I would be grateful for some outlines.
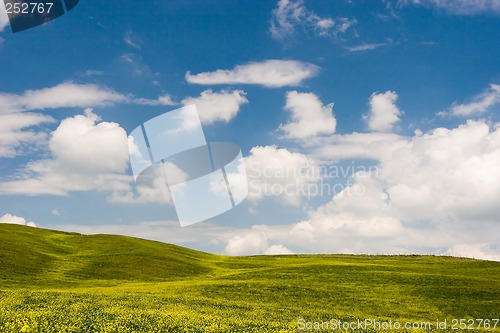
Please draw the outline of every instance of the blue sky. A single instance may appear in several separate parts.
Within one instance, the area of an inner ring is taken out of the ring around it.
[[[0,10],[0,221],[23,223],[33,221],[38,227],[89,233],[116,233],[160,240],[212,252],[229,254],[294,253],[436,253],[500,260],[500,129],[500,5],[493,0],[284,1],[212,1],[149,1],[147,6],[128,1],[83,1],[65,15],[42,26],[13,34],[5,13]],[[202,223],[181,229],[170,197],[157,188],[141,191],[136,188],[129,165],[126,135],[144,121],[187,104],[197,104],[207,141],[230,141],[242,147],[250,191],[246,201],[230,211]],[[329,172],[301,174],[305,167]]]

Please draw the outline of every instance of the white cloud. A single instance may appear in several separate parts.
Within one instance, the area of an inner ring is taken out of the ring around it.
[[[45,115],[26,112],[24,113],[0,114],[0,157],[14,157],[22,153],[21,150],[27,146],[38,146],[46,141],[47,136],[46,133],[33,130],[32,128],[45,123],[51,123],[56,121],[52,117]]]
[[[61,214],[60,210],[56,209],[54,209],[51,211],[52,215],[57,216],[61,216]]]
[[[460,104],[454,103],[451,108],[450,113],[456,116],[468,116],[479,113],[483,113],[487,111],[496,105],[500,103],[500,85],[496,84],[491,84],[489,88],[473,98],[472,102],[465,104]],[[438,115],[445,115],[446,113],[441,113]]]
[[[202,124],[211,124],[217,121],[221,121],[226,123],[236,116],[240,109],[241,105],[248,103],[245,92],[241,90],[223,90],[219,92],[214,92],[210,89],[209,89],[202,92],[200,96],[196,97],[188,97],[182,100],[182,105],[188,105],[195,104]]]
[[[244,158],[246,173],[248,181],[248,194],[247,199],[253,202],[257,202],[267,197],[275,197],[280,199],[284,203],[290,205],[298,205],[304,197],[308,197],[307,185],[314,184],[320,180],[320,175],[310,171],[314,166],[314,161],[303,154],[292,152],[286,149],[280,149],[274,146],[265,146],[263,147],[253,147],[250,152],[249,156]]]
[[[152,184],[144,185],[136,185],[134,189],[131,187],[127,187],[121,190],[115,190],[109,195],[107,199],[110,203],[130,205],[131,204],[144,204],[148,203],[165,204],[171,204],[172,202],[171,194],[164,177],[159,177],[152,180]]]
[[[398,254],[419,253],[448,254],[492,260],[497,260],[500,256],[498,236],[500,232],[498,199],[500,195],[500,126],[492,127],[482,121],[470,121],[453,129],[437,128],[425,133],[418,131],[411,137],[382,133],[355,133],[317,141],[317,145],[329,145],[328,149],[321,147],[312,150],[315,158],[335,161],[348,158],[374,159],[377,164],[373,172],[357,172],[344,187],[343,191],[335,194],[329,202],[309,212],[308,217],[292,225],[271,226],[241,231],[233,236],[231,247],[234,252],[263,253],[268,244],[280,244],[290,249],[298,248],[302,251],[317,253],[363,253]]]
[[[132,47],[137,49],[141,49],[142,40],[134,33],[130,30],[126,32],[123,39],[126,44]]]
[[[0,194],[13,194],[36,195],[46,194],[59,195],[66,195],[71,191],[80,191],[99,190],[103,191],[120,190],[125,190],[132,178],[123,174],[128,166],[129,159],[126,133],[117,123],[100,122],[100,118],[93,113],[91,109],[87,109],[84,114],[64,119],[51,135],[48,145],[51,157],[50,159],[30,161],[22,171],[17,174],[13,180],[0,183]]]
[[[21,94],[14,94],[0,93],[0,112],[15,112],[31,110],[48,109],[68,107],[80,107],[107,106],[116,103],[123,103],[128,101],[128,97],[108,88],[92,84],[78,84],[71,82],[65,82],[53,87],[45,88],[37,90],[28,90]]]
[[[289,240],[294,244],[300,244],[305,247],[323,252],[332,252],[355,253],[385,251],[392,254],[392,249],[384,248],[385,241],[401,237],[404,231],[401,222],[391,215],[387,201],[377,182],[366,176],[356,175],[357,183],[334,196],[332,200],[311,213],[308,219],[291,227],[289,233]]]
[[[397,100],[398,96],[395,92],[388,91],[384,93],[373,93],[370,98],[369,102],[370,108],[370,113],[366,118],[369,128],[374,131],[386,132],[392,130],[394,124],[399,121],[399,116],[402,114],[395,104]]]
[[[492,14],[500,15],[500,2],[497,0],[399,0],[399,5],[413,5],[429,7],[433,7],[444,10],[450,14],[463,15]]]
[[[1,217],[0,218],[0,223],[11,224],[16,224],[28,226],[32,227],[36,227],[36,225],[34,222],[30,221],[26,221],[25,218],[9,214],[6,214]]]
[[[119,191],[115,191],[108,197],[108,201],[112,203],[127,204],[143,204],[147,203],[168,204],[172,203],[171,191],[167,185],[167,180],[164,174],[168,174],[168,181],[171,183],[177,184],[185,182],[188,177],[186,173],[176,165],[169,162],[161,163],[161,166],[148,170],[146,175],[142,174],[140,180],[136,182],[135,189],[129,188]]]
[[[315,142],[319,147],[310,149],[315,159],[335,161],[346,159],[371,159],[377,162],[377,177],[383,185],[383,191],[389,195],[392,215],[402,220],[438,220],[442,219],[465,220],[473,219],[494,220],[498,210],[495,200],[500,194],[500,127],[491,128],[484,121],[470,121],[454,129],[437,128],[425,133],[419,131],[411,138],[388,133],[356,133],[338,136],[331,139]]]
[[[297,26],[307,31],[311,31],[315,33],[319,36],[332,36],[336,37],[339,33],[345,33],[349,28],[358,22],[354,19],[350,19],[342,17],[334,19],[329,17],[321,17],[313,11],[306,8],[303,0],[279,0],[277,6],[272,12],[272,16],[270,30],[271,36],[275,39],[283,41],[295,35]]]
[[[0,93],[0,157],[14,157],[22,153],[24,149],[36,148],[46,143],[46,134],[43,129],[39,130],[35,127],[55,121],[52,117],[27,111],[35,110],[52,109],[70,107],[110,106],[116,103],[133,103],[143,105],[172,105],[176,104],[167,93],[156,99],[135,98],[117,92],[106,87],[92,84],[79,84],[71,82],[65,82],[55,86],[36,90],[28,90],[20,94]]]
[[[266,234],[258,230],[253,230],[249,232],[242,235],[238,235],[231,238],[228,242],[222,254],[233,256],[262,254],[269,246]]]
[[[5,6],[1,5],[0,8],[0,33],[9,23],[9,19],[6,11]]]
[[[267,60],[262,62],[255,62],[245,65],[239,65],[230,70],[217,70],[213,72],[205,72],[197,74],[192,74],[188,71],[186,74],[186,80],[190,83],[206,85],[221,84],[251,84],[262,85],[268,87],[274,87],[293,86],[300,85],[304,80],[314,76],[318,73],[319,68],[312,64],[298,61],[288,60]]]
[[[353,46],[347,46],[345,47],[348,51],[353,52],[361,52],[376,49],[385,46],[389,44],[388,42],[385,42],[381,43],[365,43]]]
[[[294,254],[293,251],[290,250],[281,244],[277,244],[279,245],[272,245],[266,249],[263,253],[265,255],[275,255]]]
[[[107,87],[94,84],[79,84],[72,82],[64,82],[55,86],[36,90],[27,90],[20,94],[4,93],[0,92],[0,114],[5,113],[11,113],[35,110],[66,108],[75,108],[102,107],[111,106],[118,103],[128,103],[142,105],[159,106],[164,105],[169,106],[178,104],[167,94],[161,95],[157,99],[137,98],[131,95],[125,95]],[[88,71],[83,75],[101,75],[100,71]]]
[[[314,93],[300,93],[296,91],[289,91],[286,96],[286,102],[285,109],[291,113],[291,120],[289,123],[280,125],[280,130],[285,133],[285,138],[303,140],[314,136],[334,133],[336,126],[336,120],[332,112],[333,108],[333,103],[329,104],[325,106]]]
[[[389,156],[402,146],[405,146],[409,144],[406,138],[392,133],[382,133],[378,132],[364,133],[358,133],[354,132],[349,134],[335,135],[331,137],[322,137],[311,139],[303,144],[311,150],[311,154],[316,160],[337,161],[344,159],[365,159],[380,160],[387,156]]]
[[[125,130],[118,123],[104,122],[90,109],[86,109],[84,114],[64,119],[51,134],[47,144],[49,159],[33,160],[8,180],[0,183],[0,195],[50,195],[65,196],[74,191],[100,191],[111,192],[107,198],[109,202],[122,204],[171,203],[171,197],[163,175],[158,175],[146,183],[135,186],[133,177],[125,174],[129,164],[129,154]],[[169,167],[169,175],[176,175],[180,182],[184,180],[185,175],[181,174],[178,168]],[[27,115],[27,112],[13,115]]]
[[[500,261],[500,253],[495,249],[491,248],[491,245],[486,243],[473,243],[471,244],[462,244],[456,245],[451,248],[447,251],[447,254],[457,257],[465,257],[470,258],[487,260],[496,261]]]
[[[71,118],[64,119],[57,128],[51,135],[49,146],[53,156],[59,163],[62,169],[89,174],[113,172],[124,172],[128,166],[128,153],[126,133],[117,123],[101,122],[100,117],[93,113],[91,109],[86,109],[84,115],[77,115]]]

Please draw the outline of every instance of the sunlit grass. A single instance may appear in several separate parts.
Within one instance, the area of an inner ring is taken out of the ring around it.
[[[212,255],[161,243],[117,236],[84,236],[16,226],[0,226],[0,332],[276,332],[297,332],[300,319],[310,322],[327,322],[333,318],[348,322],[367,319],[433,323],[447,319],[494,319],[500,316],[500,263],[445,257],[419,256],[377,256],[321,255],[232,257]]]

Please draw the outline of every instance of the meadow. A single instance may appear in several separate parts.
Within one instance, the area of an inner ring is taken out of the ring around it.
[[[428,256],[301,255],[277,256],[228,257],[200,252],[168,244],[114,235],[82,235],[0,223],[0,332],[279,332],[485,332],[500,331],[500,263],[459,258]]]

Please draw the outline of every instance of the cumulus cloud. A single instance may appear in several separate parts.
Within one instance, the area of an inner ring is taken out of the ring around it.
[[[188,97],[182,100],[182,105],[188,105],[192,104],[196,105],[200,120],[204,124],[211,124],[217,121],[228,122],[237,115],[240,109],[241,105],[248,103],[245,92],[241,90],[223,90],[219,92],[214,92],[210,89],[204,91],[197,97]]]
[[[128,154],[125,132],[117,123],[102,122],[99,116],[94,113],[92,109],[86,109],[84,115],[77,115],[73,117],[64,119],[57,128],[51,135],[49,146],[53,156],[65,170],[70,170],[89,174],[107,172],[123,172],[127,168]]]
[[[494,106],[500,103],[500,85],[496,84],[491,84],[490,87],[478,95],[474,97],[470,103],[462,104],[454,103],[451,108],[450,111],[451,114],[457,116],[468,116],[476,114],[483,113],[489,110]],[[440,112],[439,115],[446,115],[447,113]]]
[[[251,149],[249,156],[245,157],[244,161],[248,182],[248,194],[247,199],[253,202],[257,202],[267,197],[275,197],[280,199],[284,203],[290,205],[298,205],[304,197],[308,197],[308,192],[304,189],[310,184],[314,184],[320,180],[320,175],[310,171],[314,166],[314,161],[300,153],[292,152],[286,149],[273,146],[259,146]]]
[[[47,138],[47,134],[42,131],[36,131],[34,128],[43,124],[56,122],[53,118],[49,116],[36,113],[25,112],[25,113],[0,114],[0,157],[4,157],[12,158],[22,154],[22,149],[31,146],[38,146],[45,142]]]
[[[354,253],[386,251],[391,253],[393,249],[383,249],[385,241],[399,237],[403,234],[403,228],[401,222],[390,214],[387,198],[373,179],[365,175],[359,174],[355,176],[356,184],[335,195],[330,202],[311,212],[309,218],[291,227],[289,232],[290,242],[325,252],[333,252]]]
[[[263,253],[265,255],[285,255],[294,254],[293,251],[290,250],[281,244],[276,244],[278,245],[272,245],[267,248]]]
[[[467,15],[490,14],[500,15],[500,3],[496,0],[400,0],[397,2],[401,5],[412,5],[429,7],[433,7],[447,12],[451,14],[460,15]]]
[[[11,224],[16,224],[28,226],[32,227],[36,227],[36,225],[34,222],[30,221],[26,221],[26,219],[22,217],[19,217],[14,215],[8,214],[6,214],[1,217],[0,218],[0,223]]]
[[[324,17],[319,16],[313,11],[306,8],[303,0],[279,0],[277,6],[272,12],[271,26],[269,30],[273,38],[282,41],[287,39],[295,35],[297,26],[307,31],[311,31],[321,37],[332,36],[336,37],[339,33],[345,33],[351,27],[358,22],[354,19],[350,19],[343,17],[336,18]]]
[[[228,242],[222,254],[233,256],[246,255],[251,255],[262,254],[269,246],[267,241],[267,237],[262,233],[257,230],[243,234],[232,237]]]
[[[128,158],[127,137],[125,131],[117,123],[104,122],[90,109],[86,109],[84,114],[64,119],[55,130],[51,133],[48,145],[51,157],[50,159],[30,161],[23,170],[17,174],[13,180],[0,183],[0,194],[15,194],[38,195],[44,194],[61,195],[66,195],[71,191],[78,191],[123,189],[130,180],[124,173],[128,166]]]
[[[294,253],[282,244],[274,244],[271,240],[278,232],[264,225],[256,225],[248,230],[244,230],[238,234],[230,237],[227,241],[227,244],[224,249],[223,254],[232,256],[251,255],[263,254],[270,255],[275,255],[292,254]],[[231,231],[225,234],[230,235]]]
[[[362,159],[379,160],[387,156],[389,158],[399,147],[409,144],[406,138],[392,133],[373,132],[367,133],[354,133],[345,134],[337,134],[330,137],[320,137],[309,140],[303,144],[310,150],[310,155],[317,160],[336,161],[347,159]]]
[[[500,261],[500,253],[489,244],[485,243],[471,243],[467,244],[463,244],[455,245],[448,250],[446,254],[457,257],[466,257],[470,258],[487,260],[496,261]]]
[[[120,204],[143,204],[147,203],[168,204],[172,203],[170,193],[165,179],[161,170],[148,181],[135,186],[133,177],[125,174],[129,164],[129,152],[125,130],[117,123],[105,122],[90,109],[86,109],[83,115],[78,115],[64,119],[54,131],[50,133],[47,145],[49,158],[29,161],[24,168],[11,177],[8,181],[0,182],[0,195],[45,195],[68,196],[71,192],[92,191],[110,192],[107,198],[109,202]],[[181,182],[185,176],[176,168],[169,166],[168,172]],[[57,215],[58,210],[54,210],[53,214]]]
[[[274,87],[293,86],[300,85],[304,80],[314,76],[318,73],[319,68],[312,64],[298,61],[288,60],[267,60],[262,62],[255,62],[244,65],[239,65],[230,70],[224,70],[220,69],[213,72],[205,72],[197,74],[192,74],[188,71],[186,74],[186,79],[189,83],[206,85],[223,84],[254,84],[269,87]]]
[[[167,184],[169,183],[178,184],[187,181],[188,176],[183,170],[173,163],[169,162],[166,162],[156,165],[156,167],[148,169],[145,174],[142,174],[140,179],[136,183],[135,188],[128,188],[123,191],[115,191],[107,198],[111,203],[128,204],[143,204],[147,203],[168,204],[172,204],[172,198],[170,190]],[[168,182],[165,176],[167,174],[168,176]]]
[[[365,117],[369,128],[374,131],[384,132],[392,130],[394,124],[400,120],[399,117],[402,113],[395,104],[399,96],[394,91],[388,91],[384,93],[373,93],[371,96],[369,101],[370,109],[369,115]]]
[[[332,112],[333,108],[333,103],[324,105],[314,93],[300,93],[296,91],[289,91],[286,96],[286,101],[285,110],[291,113],[291,122],[280,126],[280,130],[284,133],[284,137],[290,139],[307,139],[314,136],[326,134],[334,134],[336,126],[336,120]]]
[[[431,220],[485,220],[494,221],[498,210],[495,200],[500,194],[500,131],[498,126],[493,128],[481,121],[470,121],[453,129],[437,128],[425,133],[419,131],[412,137],[405,137],[393,134],[375,133],[354,134],[344,135],[335,140],[330,140],[328,149],[320,148],[313,152],[314,156],[335,160],[354,158],[372,159],[377,161],[377,178],[383,186],[382,191],[388,195],[392,215],[402,221]],[[365,148],[354,149],[357,145]]]
[[[125,95],[104,86],[89,84],[79,84],[72,82],[65,82],[54,86],[36,90],[28,90],[19,94],[6,93],[0,92],[0,157],[15,157],[22,153],[38,147],[47,143],[47,132],[36,127],[56,121],[51,117],[30,111],[63,108],[83,108],[96,106],[103,107],[109,106],[119,103],[128,103],[153,106],[162,105],[177,105],[167,93],[155,99],[135,98],[130,95]]]
[[[403,254],[414,253],[448,254],[492,260],[498,260],[500,253],[498,249],[498,236],[500,232],[498,199],[500,195],[500,126],[491,126],[483,121],[469,121],[453,129],[437,128],[424,133],[418,130],[411,138],[388,133],[354,133],[317,141],[317,145],[329,145],[328,149],[317,147],[311,151],[315,159],[323,158],[323,163],[350,158],[376,160],[376,169],[356,172],[340,192],[334,194],[330,201],[309,212],[306,218],[292,225],[259,227],[257,233],[254,229],[244,230],[233,236],[232,248],[259,250],[264,253],[265,244],[281,244],[289,249],[299,248],[306,252]],[[255,241],[260,234],[260,242]],[[251,248],[250,244],[260,244]]]

